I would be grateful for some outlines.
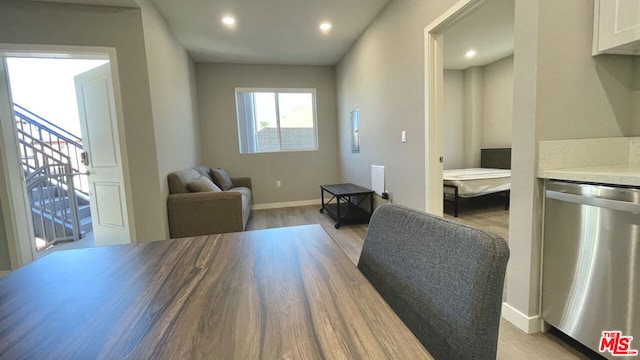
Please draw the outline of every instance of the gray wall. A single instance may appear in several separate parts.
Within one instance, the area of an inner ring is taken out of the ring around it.
[[[591,1],[571,0],[559,2],[545,1],[540,2],[540,22],[552,26],[539,26],[538,38],[539,46],[537,70],[538,74],[538,105],[537,128],[540,140],[570,139],[596,137],[636,136],[640,134],[636,126],[637,120],[633,116],[632,97],[634,57],[630,56],[609,55],[591,56],[593,7]],[[559,30],[565,23],[567,29]]]
[[[143,241],[167,238],[165,230],[166,226],[157,226],[166,222],[163,212],[166,200],[161,196],[153,121],[141,13],[139,9],[76,5],[18,1],[0,1],[0,43],[15,44],[32,44],[112,47],[116,49],[119,71],[125,129],[125,142],[133,205],[133,213],[135,217],[135,233],[138,240]]]
[[[482,148],[492,148],[511,147],[512,141],[513,99],[513,56],[510,56],[485,66],[484,70],[482,128],[482,139],[481,144]]]
[[[481,148],[511,147],[512,139],[513,99],[513,55],[484,66],[463,70],[445,70],[444,79],[443,139],[444,169],[451,169],[467,167],[480,167],[479,154]],[[479,103],[474,106],[473,101],[466,101],[469,95]],[[474,77],[473,72],[482,74]],[[468,158],[465,162],[465,153]],[[475,146],[472,150],[467,148]],[[477,127],[476,131],[471,131]]]
[[[536,140],[594,138],[601,137],[635,136],[639,134],[633,115],[634,104],[630,92],[634,58],[627,56],[591,56],[593,2],[581,0],[553,1],[549,0],[533,2],[526,0],[516,0],[515,23],[513,164],[509,239],[511,252],[507,280],[507,303],[526,316],[534,316],[538,314],[542,197],[542,183],[536,179]]]
[[[337,65],[337,79],[340,162],[342,180],[370,186],[370,164],[385,165],[386,188],[393,194],[393,202],[419,209],[425,209],[425,133],[424,120],[425,116],[424,65],[424,28],[438,16],[458,1],[454,0],[441,1],[404,0],[391,1]],[[350,148],[350,112],[355,108],[360,108],[360,154],[352,154]],[[407,131],[407,143],[401,143],[401,134],[403,130]]]
[[[639,95],[630,89],[631,69],[639,67],[634,57],[610,56],[591,57],[593,2],[581,0],[553,1],[515,0],[514,104],[514,113],[512,139],[513,167],[509,241],[511,250],[507,280],[507,304],[526,316],[538,316],[541,191],[535,170],[537,140],[638,135],[638,126],[631,115],[638,106],[631,99]],[[341,163],[344,180],[367,182],[370,163],[378,163],[389,166],[387,173],[388,188],[395,193],[395,202],[424,210],[424,59],[423,28],[452,5],[455,1],[424,2],[407,0],[391,2],[379,17],[367,30],[338,65],[338,81]],[[353,107],[360,107],[362,116],[361,155],[352,155],[349,151],[348,113]],[[409,130],[409,143],[400,144],[399,135],[402,129]]]
[[[632,101],[634,105],[634,119],[640,119],[640,57],[635,57],[634,62],[635,66],[633,79],[632,94]],[[640,133],[640,121],[633,121],[634,127],[632,129],[632,133]]]
[[[484,72],[482,67],[472,67],[464,71],[464,79],[465,83],[464,100],[465,111],[464,116],[465,130],[463,135],[464,147],[464,168],[475,168],[480,166],[481,159],[482,135],[482,117],[483,113],[484,97],[482,92],[484,87]]]
[[[337,182],[339,178],[337,148],[335,72],[333,67],[311,66],[282,66],[197,63],[197,84],[203,163],[207,166],[225,168],[231,176],[248,176],[252,178],[254,203],[259,204],[320,199],[319,185]],[[291,152],[252,154],[239,154],[234,87],[301,88],[316,88],[319,151]],[[277,180],[281,180],[282,188],[275,187]]]
[[[464,72],[459,70],[445,70],[443,78],[444,103],[443,106],[443,141],[444,169],[458,169],[464,167],[464,132],[465,128],[464,123],[464,89],[465,85],[464,80]]]
[[[165,177],[173,171],[195,166],[201,162],[200,151],[195,72],[195,65],[183,47],[177,40],[166,22],[157,10],[154,4],[148,0],[137,0],[142,10],[142,16],[152,109],[155,132],[155,138],[158,172],[160,183],[161,199],[166,199],[168,195],[168,184]],[[167,219],[166,206],[161,206],[163,219]],[[168,223],[164,221],[165,230],[168,235]]]

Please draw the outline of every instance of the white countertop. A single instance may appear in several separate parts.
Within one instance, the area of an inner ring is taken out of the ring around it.
[[[587,167],[567,168],[548,170],[542,170],[538,172],[538,177],[540,178],[588,182],[625,185],[640,186],[640,164],[623,164],[621,165],[591,166]]]

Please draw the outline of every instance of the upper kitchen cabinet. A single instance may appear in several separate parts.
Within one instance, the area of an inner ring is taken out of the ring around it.
[[[606,53],[615,54],[640,55],[640,0],[594,0],[594,22],[593,45],[593,55]]]

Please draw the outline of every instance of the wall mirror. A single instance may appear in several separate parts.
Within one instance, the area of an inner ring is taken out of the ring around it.
[[[351,112],[351,153],[360,153],[359,134],[359,109],[356,109]]]

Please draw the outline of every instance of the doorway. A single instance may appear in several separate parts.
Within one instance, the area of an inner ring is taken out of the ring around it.
[[[444,215],[493,232],[508,238],[513,110],[513,85],[514,19],[514,0],[486,0],[476,9],[443,32],[443,98],[442,129],[444,140],[443,152],[444,158],[443,171],[444,197]]]
[[[6,193],[0,191],[4,208],[9,208],[9,215],[5,213],[13,268],[21,266],[57,249],[86,247],[130,242],[127,211],[127,203],[120,150],[118,115],[121,111],[111,74],[112,70],[117,72],[112,51],[93,53],[71,51],[67,53],[27,50],[1,52],[3,66],[0,70],[0,113],[3,166],[0,172],[6,184]]]
[[[514,0],[465,0],[458,3],[425,28],[425,75],[426,107],[425,111],[426,149],[426,211],[443,216],[443,173],[444,169],[481,168],[481,148],[510,148],[513,88],[513,22]],[[512,92],[492,97],[486,86],[507,83]],[[506,74],[511,80],[505,80],[505,67],[511,70]],[[489,104],[483,109],[486,97],[490,99]],[[489,80],[483,85],[485,72]],[[488,120],[483,124],[483,115]],[[506,101],[510,100],[508,106],[504,106]],[[498,122],[496,114],[501,117]],[[495,69],[500,69],[497,75]]]
[[[95,244],[93,234],[87,170],[82,158],[84,151],[74,81],[75,76],[109,62],[107,60],[28,57],[7,57],[6,62],[14,114],[16,118],[17,140],[20,156],[20,162],[25,173],[25,182],[32,218],[33,239],[37,258],[62,249],[93,247]]]

